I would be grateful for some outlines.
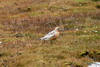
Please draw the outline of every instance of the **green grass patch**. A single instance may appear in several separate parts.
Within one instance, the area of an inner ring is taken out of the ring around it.
[[[28,15],[30,16],[39,16],[43,15],[43,12],[33,12]]]
[[[88,0],[86,0],[74,0],[77,2],[84,2]]]
[[[19,13],[18,15],[8,16],[10,18],[15,18],[20,17]]]
[[[18,33],[13,36],[17,37],[36,37],[36,35],[31,33]]]

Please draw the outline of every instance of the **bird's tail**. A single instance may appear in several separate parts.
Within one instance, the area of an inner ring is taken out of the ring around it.
[[[41,39],[40,37],[40,40],[44,40],[43,36]]]

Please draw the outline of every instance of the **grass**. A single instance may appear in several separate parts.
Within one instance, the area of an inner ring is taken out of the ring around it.
[[[74,0],[77,2],[84,2],[88,0],[86,0]]]
[[[100,3],[99,0],[50,0],[52,1],[44,0],[18,0],[7,0],[9,1],[2,0],[4,1],[0,1],[0,41],[4,42],[3,43],[3,49],[0,48],[0,66],[3,67],[29,67],[87,67],[88,65],[89,64],[95,61],[100,61],[100,43],[99,45],[100,39],[100,20],[99,16],[100,16],[99,6],[98,4]],[[62,28],[64,30],[59,38],[52,44],[48,42],[45,43],[41,45],[42,41],[39,40],[39,39],[50,31],[54,29],[57,25],[58,26]],[[75,30],[78,28],[80,30]]]

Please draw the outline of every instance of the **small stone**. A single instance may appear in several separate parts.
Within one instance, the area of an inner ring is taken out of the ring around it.
[[[74,30],[78,31],[80,29],[77,28]]]
[[[87,67],[100,67],[100,62],[95,62],[91,64]]]

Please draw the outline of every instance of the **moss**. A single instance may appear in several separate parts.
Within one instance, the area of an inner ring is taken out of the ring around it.
[[[33,12],[28,15],[30,16],[39,16],[43,15],[43,12]]]
[[[25,36],[28,37],[36,37],[36,35],[31,33],[26,33]]]
[[[77,2],[84,2],[88,0],[86,0],[74,0]]]
[[[95,53],[98,55],[100,55],[100,52]]]
[[[13,36],[17,37],[24,37],[25,35],[21,33],[18,33]]]
[[[20,17],[19,13],[18,15],[8,16],[10,18],[16,18]]]

